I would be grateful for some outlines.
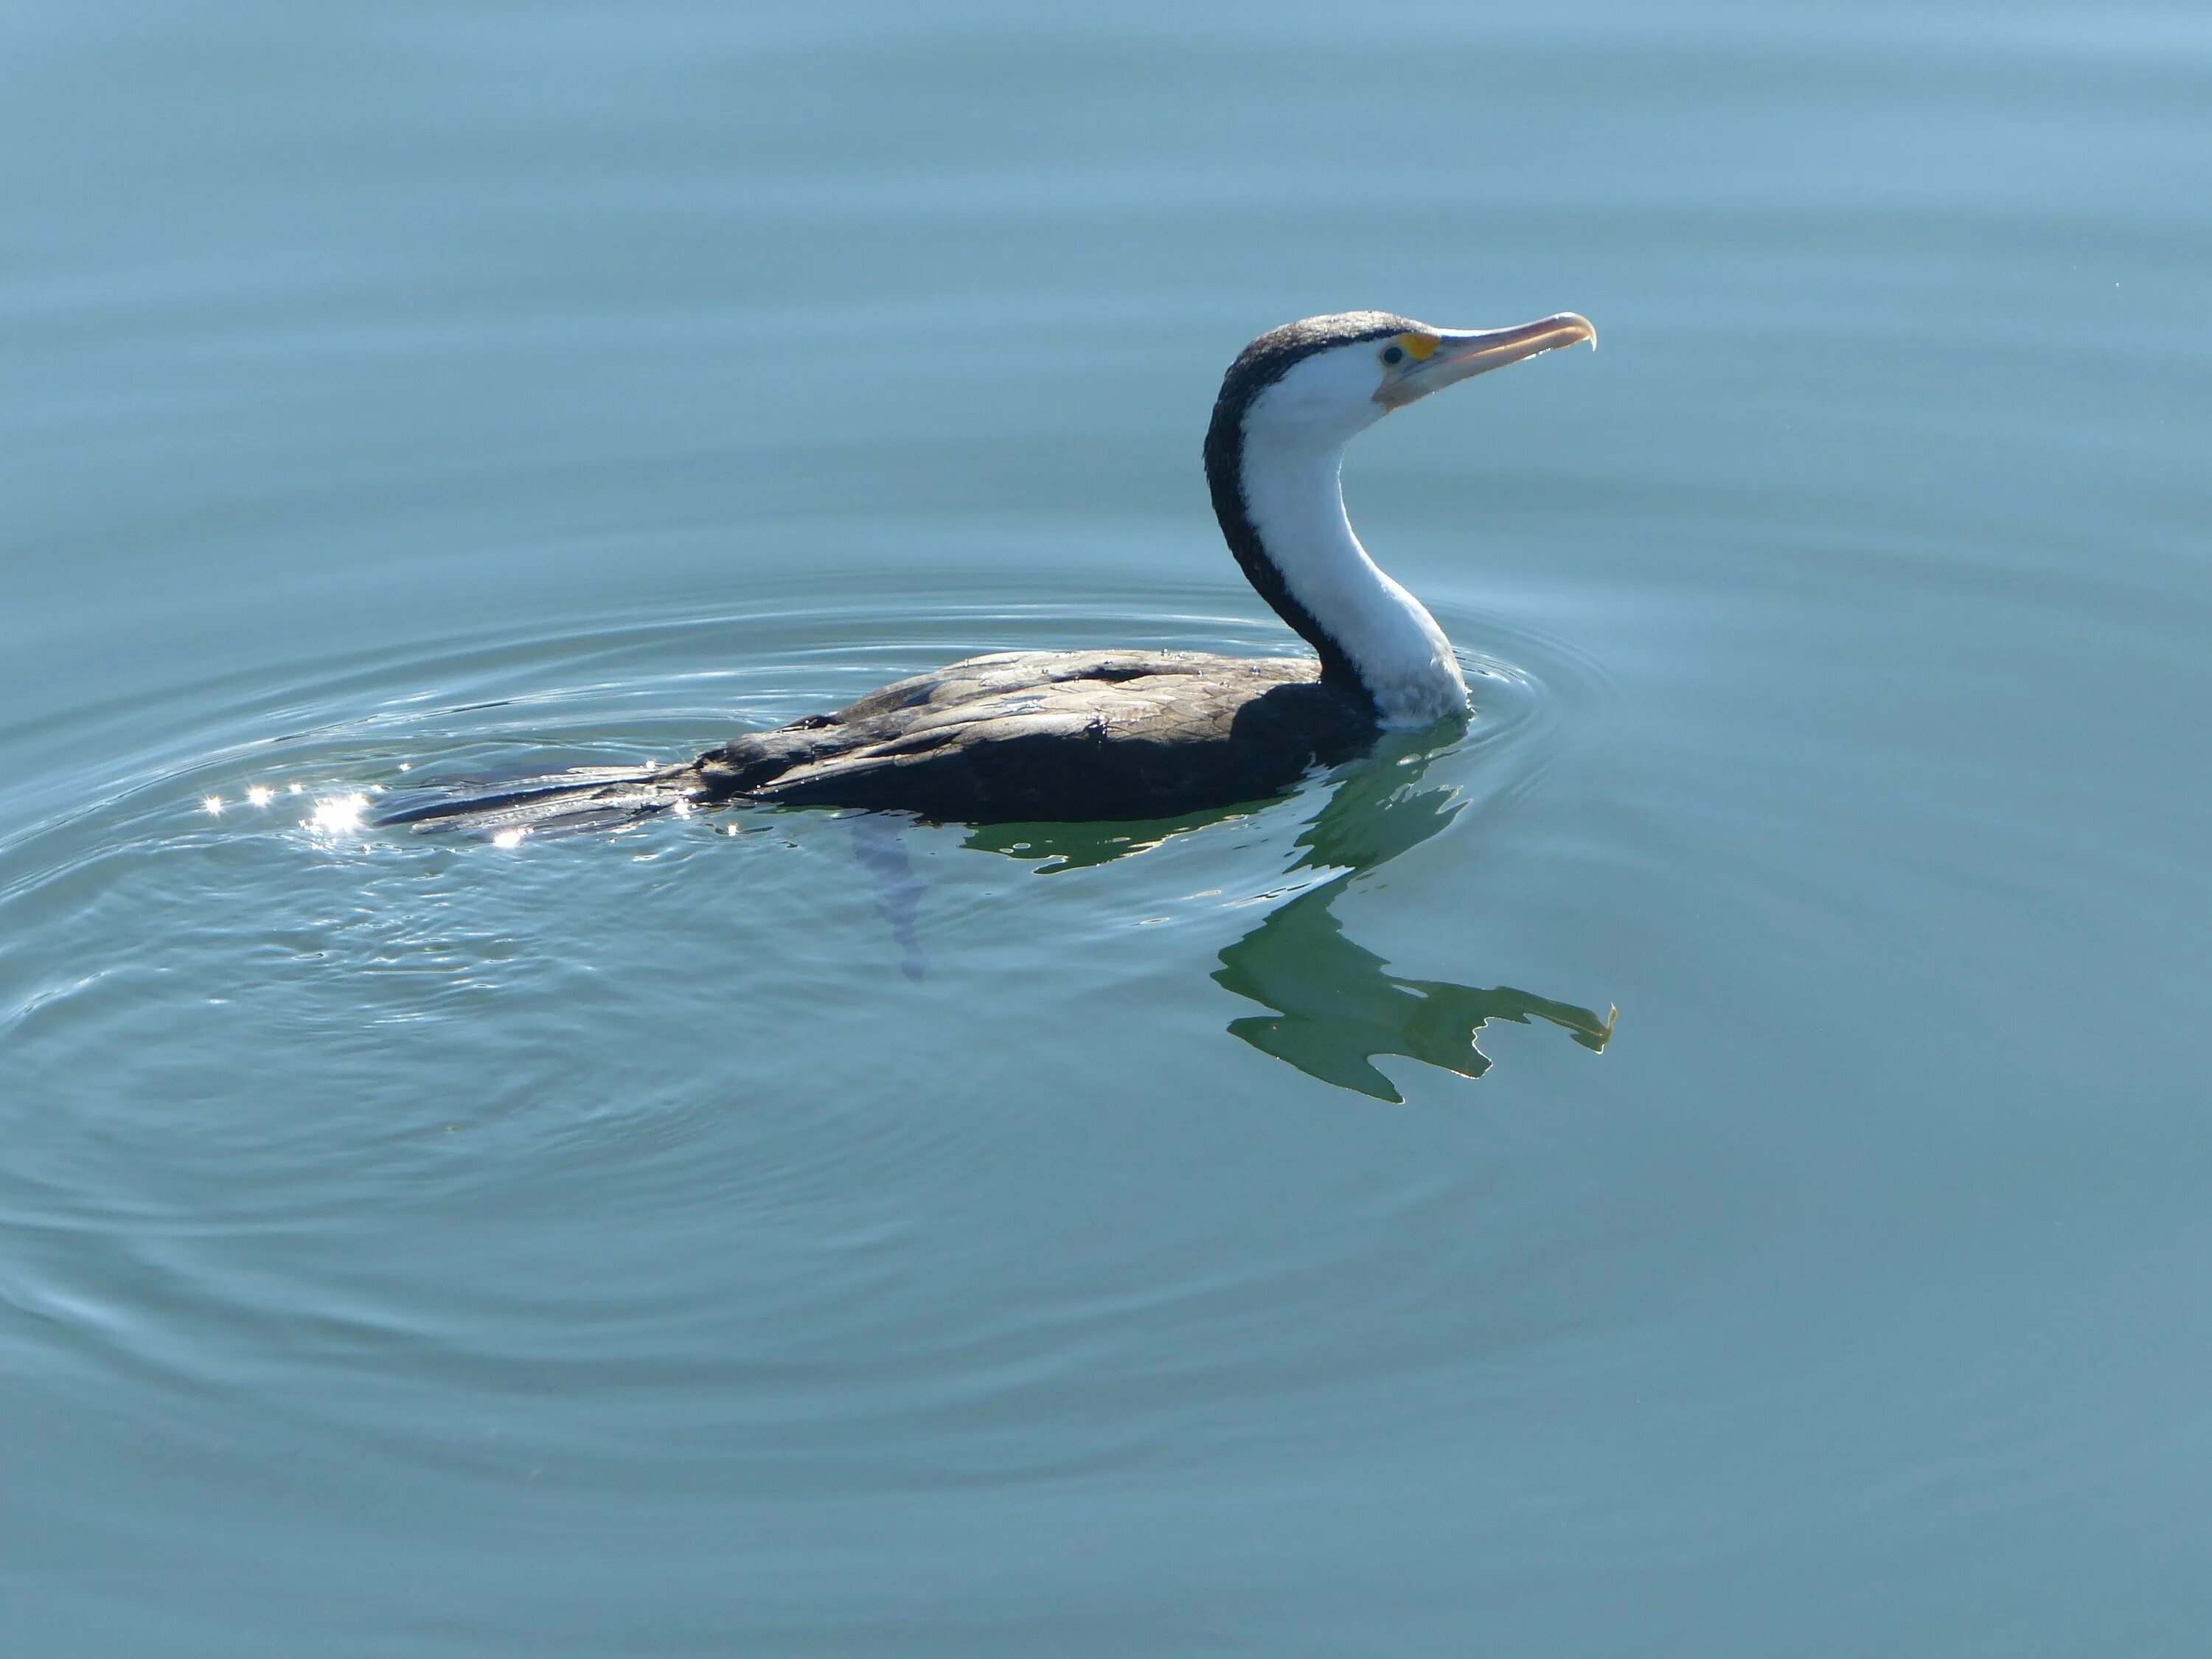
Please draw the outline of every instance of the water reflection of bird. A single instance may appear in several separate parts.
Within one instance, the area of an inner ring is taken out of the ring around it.
[[[1339,479],[1346,445],[1385,414],[1473,375],[1596,337],[1589,323],[1571,313],[1492,331],[1444,331],[1386,313],[1361,312],[1308,319],[1259,336],[1231,364],[1215,406],[1203,453],[1214,507],[1231,550],[1261,596],[1314,648],[1315,656],[1247,658],[1179,651],[1013,652],[978,657],[889,685],[836,711],[732,739],[683,767],[617,777],[546,779],[499,793],[402,806],[384,823],[498,818],[514,823],[738,801],[905,810],[939,821],[981,823],[1158,817],[1273,795],[1310,769],[1365,752],[1382,728],[1421,726],[1466,712],[1468,693],[1449,643],[1425,607],[1374,564],[1348,524]]]
[[[1422,783],[1430,763],[1450,744],[1411,732],[1393,734],[1333,780],[1322,805],[1299,835],[1291,871],[1334,872],[1272,909],[1261,922],[1220,951],[1215,983],[1269,1012],[1231,1020],[1229,1034],[1328,1083],[1390,1102],[1403,1097],[1374,1062],[1378,1055],[1401,1055],[1473,1079],[1484,1075],[1492,1062],[1477,1044],[1483,1028],[1493,1021],[1554,1025],[1589,1050],[1601,1052],[1612,1038],[1614,1016],[1502,985],[1485,988],[1393,975],[1386,960],[1348,937],[1335,908],[1358,879],[1443,830],[1468,803],[1456,787]],[[1236,814],[1215,811],[1148,824],[1035,824],[970,831],[967,845],[1038,861],[1045,872],[1084,867],[1146,849],[1166,837]]]
[[[1395,755],[1387,748],[1344,776],[1299,839],[1304,852],[1292,868],[1336,868],[1341,872],[1273,909],[1260,926],[1221,951],[1215,982],[1274,1012],[1231,1021],[1230,1034],[1323,1080],[1390,1102],[1403,1098],[1372,1060],[1379,1054],[1403,1055],[1471,1078],[1481,1077],[1492,1063],[1477,1044],[1483,1026],[1495,1019],[1523,1024],[1537,1019],[1565,1030],[1577,1044],[1601,1053],[1611,1039],[1617,1009],[1600,1017],[1595,1011],[1502,985],[1485,988],[1392,975],[1384,959],[1348,938],[1333,908],[1357,878],[1442,830],[1465,804],[1452,788],[1419,786],[1434,751],[1413,747]]]

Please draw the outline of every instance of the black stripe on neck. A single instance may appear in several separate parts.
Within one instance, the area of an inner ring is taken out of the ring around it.
[[[1322,682],[1373,701],[1345,648],[1292,594],[1252,521],[1243,485],[1244,418],[1256,398],[1304,358],[1337,346],[1415,330],[1421,325],[1390,313],[1364,312],[1305,319],[1274,329],[1251,342],[1227,369],[1204,443],[1204,460],[1212,504],[1225,541],[1249,581],[1285,623],[1311,645],[1320,659]]]

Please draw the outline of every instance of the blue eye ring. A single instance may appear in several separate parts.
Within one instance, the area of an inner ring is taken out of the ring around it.
[[[1381,354],[1382,361],[1387,365],[1395,366],[1402,362],[1406,355],[1401,347],[1393,344],[1383,350]]]

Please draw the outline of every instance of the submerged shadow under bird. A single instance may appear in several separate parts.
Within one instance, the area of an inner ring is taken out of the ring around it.
[[[1248,658],[1182,651],[1020,651],[975,657],[886,686],[840,709],[733,738],[680,767],[560,774],[488,793],[438,795],[396,805],[380,823],[484,830],[589,825],[679,808],[744,803],[899,810],[947,823],[1151,819],[1267,798],[1312,771],[1366,753],[1383,729],[1422,727],[1467,713],[1468,692],[1449,642],[1426,608],[1376,565],[1349,526],[1340,482],[1347,443],[1391,410],[1484,372],[1596,337],[1590,323],[1571,313],[1503,330],[1445,331],[1387,313],[1358,312],[1307,319],[1260,335],[1228,368],[1203,447],[1212,503],[1230,550],[1260,595],[1313,648],[1314,656]]]

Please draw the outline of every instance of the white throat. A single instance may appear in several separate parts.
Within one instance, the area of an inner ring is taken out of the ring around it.
[[[1376,566],[1352,530],[1341,493],[1340,470],[1345,444],[1316,434],[1255,429],[1245,426],[1241,481],[1247,514],[1269,561],[1277,568],[1290,594],[1341,648],[1372,698],[1384,726],[1419,726],[1466,712],[1469,694],[1449,643],[1428,610]]]

